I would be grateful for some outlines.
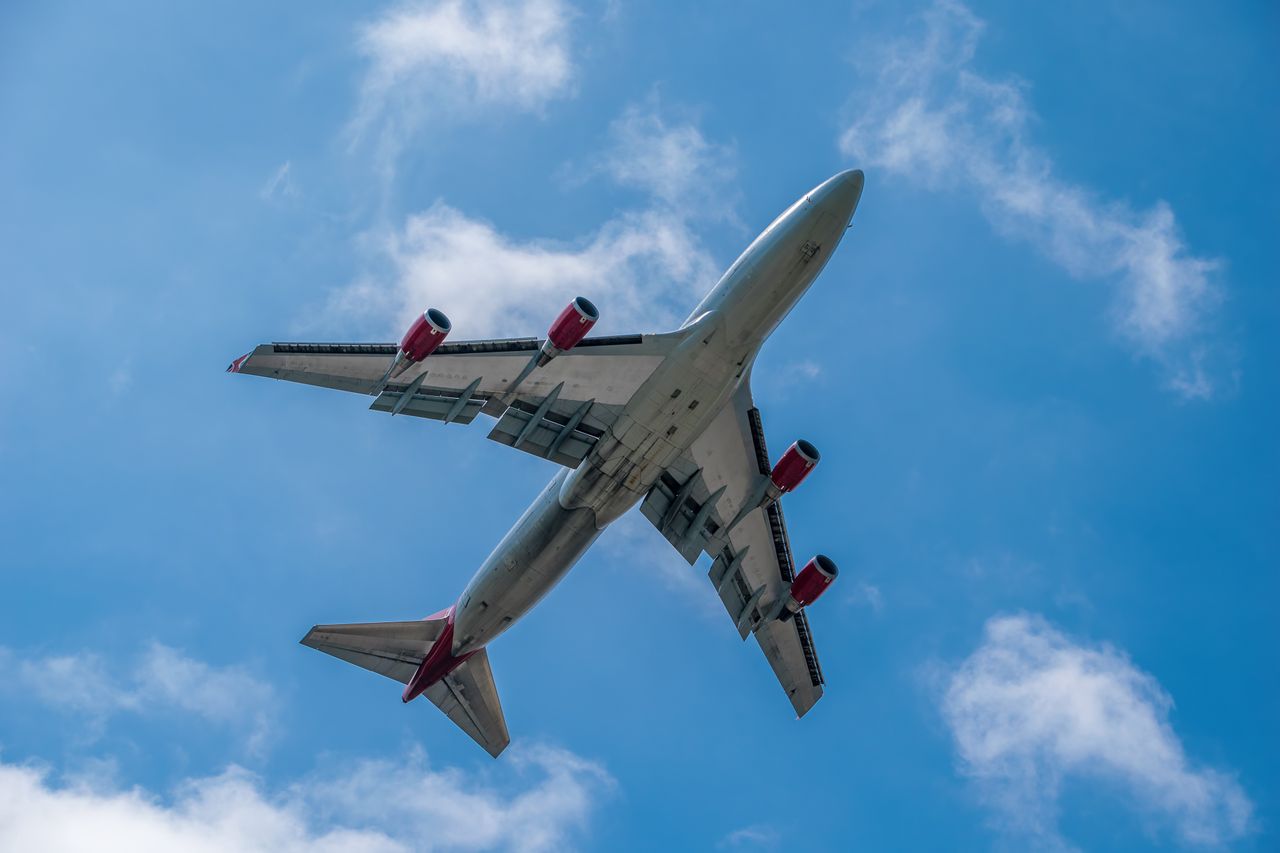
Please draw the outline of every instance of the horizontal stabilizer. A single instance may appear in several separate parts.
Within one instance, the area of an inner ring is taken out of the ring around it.
[[[402,683],[409,683],[437,641],[443,642],[452,634],[447,613],[417,621],[320,625],[314,626],[300,642],[305,645]],[[505,749],[510,739],[485,649],[470,655],[443,677],[426,688],[425,695],[468,735],[495,757]]]
[[[361,667],[404,683],[408,682],[427,653],[446,628],[446,618],[430,618],[416,621],[325,625],[317,625],[310,630],[301,643]]]
[[[437,683],[427,688],[424,694],[456,724],[495,758],[509,745],[510,739],[485,649],[481,649]]]

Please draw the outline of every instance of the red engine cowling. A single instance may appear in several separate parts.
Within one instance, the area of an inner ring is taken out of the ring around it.
[[[810,560],[796,577],[790,588],[790,596],[798,607],[804,607],[816,601],[825,591],[835,579],[838,573],[838,568],[832,560],[824,555],[819,554]]]
[[[793,491],[808,475],[820,460],[820,454],[814,445],[804,440],[798,440],[790,446],[771,471],[770,478],[774,485],[783,493]]]
[[[420,362],[432,353],[445,339],[451,329],[451,323],[445,314],[437,309],[431,308],[416,318],[401,340],[399,349],[404,359],[412,363]]]
[[[548,333],[548,343],[560,352],[570,350],[581,341],[599,319],[599,312],[592,302],[583,297],[577,297],[562,311],[551,326]]]

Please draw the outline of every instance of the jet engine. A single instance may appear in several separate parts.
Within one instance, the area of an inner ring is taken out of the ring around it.
[[[795,578],[783,603],[779,617],[785,621],[790,618],[801,609],[811,604],[821,596],[837,577],[838,569],[835,563],[829,557],[819,554],[812,558]]]
[[[752,493],[743,503],[737,515],[725,528],[726,533],[757,509],[775,503],[783,494],[795,490],[819,462],[820,455],[816,447],[808,441],[801,439],[793,443],[774,466],[768,477],[761,477]]]
[[[820,455],[816,447],[808,441],[802,439],[793,443],[779,460],[770,473],[770,479],[781,493],[792,492],[804,480],[820,460]]]
[[[539,355],[537,366],[541,367],[560,354],[571,349],[581,341],[599,319],[599,312],[592,302],[583,297],[576,297],[560,314],[550,327],[547,339]]]
[[[403,336],[391,368],[388,372],[387,378],[394,378],[413,364],[419,363],[432,353],[445,339],[451,329],[451,322],[444,313],[434,308],[430,308],[417,317]]]

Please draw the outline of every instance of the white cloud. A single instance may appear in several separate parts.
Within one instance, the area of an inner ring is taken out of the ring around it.
[[[668,202],[701,193],[707,181],[722,183],[723,175],[684,171],[658,176],[646,164],[629,171],[623,166],[629,150],[647,162],[650,146],[640,140],[642,128],[684,139],[701,139],[701,133],[657,119],[649,121],[628,109],[633,124],[606,159],[619,174],[628,174],[655,194],[650,206],[617,215],[591,234],[574,241],[510,238],[490,222],[468,215],[441,201],[407,218],[402,227],[374,233],[369,239],[390,269],[390,275],[367,276],[332,294],[322,318],[328,327],[353,324],[369,334],[398,336],[416,313],[431,305],[450,315],[457,339],[542,334],[563,305],[579,294],[597,302],[603,315],[598,332],[646,332],[673,329],[717,279],[719,269],[688,224],[689,211]]]
[[[924,16],[923,38],[898,42],[868,56],[877,74],[855,104],[856,116],[840,137],[842,151],[855,159],[932,187],[964,190],[977,200],[989,220],[1004,234],[1029,241],[1075,277],[1098,277],[1115,282],[1117,326],[1141,353],[1165,365],[1171,389],[1187,398],[1205,398],[1213,389],[1195,342],[1220,294],[1216,281],[1219,261],[1191,255],[1168,204],[1160,200],[1144,212],[1120,202],[1105,201],[1094,191],[1059,177],[1051,155],[1032,140],[1029,128],[1037,120],[1018,81],[985,77],[973,68],[974,55],[985,24],[965,6],[952,0],[939,0]]]
[[[1086,782],[1106,781],[1127,793],[1143,814],[1169,824],[1183,843],[1218,846],[1240,838],[1250,830],[1252,804],[1240,787],[1228,774],[1191,763],[1169,721],[1173,702],[1153,677],[1136,668],[1124,654],[1108,646],[1092,647],[1076,644],[1039,617],[1021,615],[989,619],[982,644],[952,675],[943,700],[943,714],[954,738],[964,773],[971,778],[994,812],[997,826],[1050,848],[1067,846],[1058,829],[1059,794],[1064,780],[1072,776]]]
[[[333,295],[326,313],[336,321],[357,323],[399,336],[414,314],[429,306],[439,307],[450,316],[458,339],[496,336],[542,334],[563,305],[579,294],[596,301],[602,313],[601,327],[620,331],[657,331],[671,328],[695,302],[694,297],[715,281],[709,257],[683,222],[650,210],[613,219],[586,239],[570,246],[548,240],[518,240],[502,234],[493,224],[467,215],[440,201],[425,211],[409,217],[401,230],[382,235],[380,241],[393,269],[389,284],[367,277]]]
[[[362,761],[310,776],[272,791],[249,772],[234,766],[217,776],[185,780],[166,801],[138,788],[123,790],[113,785],[55,785],[46,771],[0,763],[0,849],[57,851],[283,851],[319,851],[502,850],[538,851],[563,849],[571,838],[585,828],[594,806],[615,784],[603,768],[563,750],[539,747],[513,749],[504,760],[514,770],[519,787],[499,786],[455,768],[432,769],[419,751],[400,761]]]
[[[270,201],[280,198],[292,198],[298,193],[291,177],[291,161],[285,160],[275,171],[263,185],[259,192],[259,197],[264,201]]]
[[[736,171],[736,154],[732,146],[716,144],[707,140],[697,125],[691,121],[670,122],[664,115],[655,95],[645,105],[631,105],[611,125],[612,146],[600,160],[599,169],[611,176],[618,184],[644,190],[665,204],[705,216],[731,218],[735,196],[729,188]]]
[[[246,749],[255,754],[265,748],[276,698],[272,686],[255,678],[238,666],[216,667],[188,657],[173,648],[158,643],[151,645],[142,657],[126,673],[118,673],[98,655],[91,653],[35,657],[0,648],[0,679],[8,690],[15,690],[40,701],[61,712],[77,714],[92,722],[98,730],[109,717],[122,712],[145,714],[179,711],[244,735]]]
[[[822,364],[814,360],[806,359],[793,363],[790,367],[789,371],[794,378],[812,381],[820,377],[823,372],[823,368]]]
[[[159,644],[153,644],[134,673],[135,692],[144,705],[170,707],[231,728],[243,728],[248,730],[247,748],[253,753],[261,750],[269,733],[271,712],[275,705],[275,694],[271,685],[255,678],[239,667],[216,667],[185,656],[175,649]]]
[[[716,846],[719,849],[773,849],[779,846],[782,837],[776,828],[762,824],[756,824],[732,831],[719,841]]]
[[[357,140],[376,128],[381,166],[388,171],[402,147],[429,116],[472,114],[493,107],[535,112],[552,99],[570,93],[574,74],[568,43],[571,12],[560,0],[441,0],[437,2],[408,2],[399,4],[362,29],[358,46],[369,62],[351,132]]]
[[[849,602],[856,605],[865,605],[877,613],[883,610],[884,602],[882,591],[876,586],[865,581],[859,581],[855,586],[849,596]]]

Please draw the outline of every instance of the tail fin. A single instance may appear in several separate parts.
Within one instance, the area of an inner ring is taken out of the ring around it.
[[[314,626],[302,640],[303,644],[406,684],[411,681],[437,641],[452,641],[447,611],[424,620],[406,622],[364,623]],[[480,649],[425,689],[424,694],[473,739],[496,758],[505,748],[510,739],[485,649]]]

